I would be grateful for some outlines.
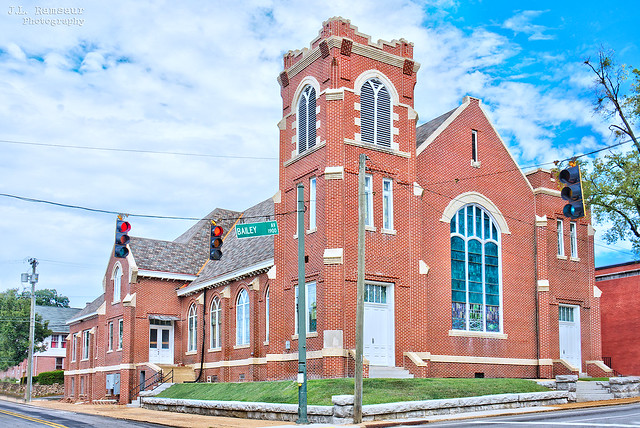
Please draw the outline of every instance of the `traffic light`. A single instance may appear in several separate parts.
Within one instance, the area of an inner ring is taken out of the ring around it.
[[[220,260],[222,256],[221,248],[223,244],[223,239],[222,234],[223,236],[224,231],[222,227],[211,223],[210,255],[210,260]]]
[[[566,185],[561,191],[561,198],[569,202],[564,206],[563,211],[564,216],[573,219],[584,217],[584,205],[582,195],[582,186],[579,166],[575,165],[565,169],[560,172],[559,177],[560,182]]]
[[[115,248],[114,254],[116,258],[126,258],[129,253],[127,246],[130,240],[130,238],[127,233],[131,230],[131,224],[118,218],[116,225]]]

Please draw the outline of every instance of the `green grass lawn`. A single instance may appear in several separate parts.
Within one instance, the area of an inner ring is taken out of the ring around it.
[[[453,398],[508,393],[549,391],[532,381],[521,379],[433,379],[364,379],[363,404],[377,404],[391,402]],[[298,387],[294,381],[280,381],[276,382],[212,383],[198,383],[176,384],[159,394],[157,397],[207,400],[246,401],[296,404],[298,400]],[[334,379],[310,380],[308,384],[308,404],[313,405],[331,405],[331,395],[354,394],[354,380],[350,378]]]

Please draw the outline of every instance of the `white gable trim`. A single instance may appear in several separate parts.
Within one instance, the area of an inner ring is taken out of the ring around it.
[[[461,112],[465,110],[470,104],[471,97],[467,95],[463,98],[463,102],[438,128],[416,149],[416,157],[423,151],[459,116]],[[494,126],[482,103],[482,100],[478,99],[478,104],[487,121],[510,157],[527,184],[532,193],[534,190],[531,184],[513,156],[511,152]]]
[[[247,276],[261,270],[269,270],[274,264],[274,259],[273,258],[260,262],[252,266],[225,274],[208,281],[195,285],[192,284],[184,288],[177,290],[177,296],[185,296],[191,294],[208,287],[219,285]]]

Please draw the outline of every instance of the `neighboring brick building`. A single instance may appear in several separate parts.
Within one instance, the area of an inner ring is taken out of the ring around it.
[[[640,328],[640,313],[637,309],[636,297],[640,296],[640,261],[635,261],[596,268],[595,273],[597,286],[601,291],[602,335],[602,355],[616,372],[627,376],[631,375],[636,376],[640,375],[640,344],[637,339]]]
[[[416,128],[413,91],[419,66],[413,59],[413,45],[403,40],[373,42],[342,17],[327,20],[310,48],[285,54],[283,71],[278,78],[283,102],[280,136],[279,189],[275,196],[241,213],[216,210],[172,243],[133,237],[128,259],[110,259],[104,284],[105,296],[71,323],[71,328],[87,345],[87,359],[70,363],[68,376],[83,384],[87,398],[101,398],[113,383],[104,374],[121,378],[120,402],[127,402],[136,385],[163,364],[191,366],[198,381],[219,381],[290,379],[297,373],[296,297],[298,233],[305,235],[307,353],[309,378],[352,376],[355,333],[358,156],[368,155],[366,185],[365,356],[371,365],[404,366],[419,377],[550,377],[556,374],[585,372],[599,376],[610,370],[601,361],[599,299],[594,295],[593,232],[587,217],[573,222],[563,217],[559,186],[550,170],[521,171],[484,112],[480,100],[466,96],[460,106]],[[280,233],[274,237],[237,239],[233,225],[276,218]],[[227,230],[221,261],[208,261],[208,220],[213,218]],[[298,231],[296,215],[296,185],[304,184],[305,220]],[[122,326],[122,351],[111,346],[111,323]],[[78,390],[67,390],[69,396],[78,397]]]
[[[67,308],[36,305],[36,313],[42,317],[43,322],[48,320],[48,327],[52,332],[51,336],[46,337],[42,343],[46,346],[46,350],[34,353],[33,375],[36,376],[43,372],[61,370],[65,367],[64,362],[66,355],[66,338],[69,332],[69,327],[65,322],[70,318],[79,313],[81,309],[77,308]],[[21,363],[6,370],[0,373],[0,379],[10,378],[15,379],[19,379],[27,375],[28,371],[28,362],[26,358]]]

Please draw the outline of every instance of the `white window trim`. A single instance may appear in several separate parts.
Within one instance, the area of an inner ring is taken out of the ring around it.
[[[308,234],[317,230],[317,177],[310,177],[309,184],[309,228],[307,231]]]
[[[77,338],[78,334],[76,333],[75,332],[72,336],[72,344],[71,349],[72,353],[72,357],[71,361],[74,362],[76,361],[77,346],[76,341],[77,343]]]
[[[120,303],[121,299],[121,287],[122,283],[123,269],[118,261],[114,266],[112,275],[113,285],[113,293],[112,304]]]
[[[118,346],[117,350],[121,350],[123,349],[124,335],[124,324],[123,319],[119,319],[118,322]]]
[[[374,221],[373,198],[373,176],[370,174],[365,174],[365,196],[366,214],[370,214],[369,219],[365,214],[365,228],[371,228],[370,230],[375,231]]]
[[[83,331],[82,340],[82,357],[81,361],[85,361],[89,359],[90,349],[90,337],[89,330],[85,330]]]
[[[564,232],[563,220],[559,219],[557,219],[557,243],[558,249],[557,254],[560,258],[565,256],[564,247]]]
[[[313,337],[317,336],[317,297],[317,282],[313,281],[305,284],[305,309],[306,331],[306,337]],[[315,287],[316,317],[316,331],[311,332],[309,322],[310,322],[309,315],[309,286],[313,284]],[[295,307],[294,322],[294,333],[292,338],[297,338],[299,334],[298,323],[298,314],[297,310],[298,296],[298,287],[297,284],[294,288],[295,290],[294,297],[295,295],[294,309]]]
[[[268,344],[269,342],[270,330],[270,324],[269,326],[270,320],[270,288],[267,288],[265,295],[265,340],[264,344]]]
[[[395,234],[394,224],[393,193],[393,180],[388,178],[383,178],[383,192],[382,190],[383,197],[383,212],[382,233]],[[389,205],[387,209],[385,206],[384,200],[386,195],[385,186],[386,182],[389,184],[389,188],[388,195]],[[385,223],[388,218],[388,226],[390,227],[385,227]]]
[[[571,253],[571,258],[574,259],[578,259],[578,253],[577,232],[577,223],[575,222],[570,222],[570,231]]]
[[[221,320],[222,312],[221,304],[220,300],[215,296],[212,300],[210,308],[210,346],[209,351],[217,350],[221,350],[221,338],[220,329],[222,324]],[[215,310],[217,318],[216,317],[217,324],[217,328],[216,330],[217,334],[215,338],[217,346],[214,346],[214,337],[212,328],[213,324],[214,304],[216,304],[217,309]]]
[[[188,336],[187,334],[188,341],[187,352],[197,352],[197,309],[195,304],[191,304],[188,311],[187,320],[187,324]]]
[[[238,294],[236,301],[236,343],[233,349],[238,349],[235,347],[248,347],[251,341],[250,330],[251,330],[250,309],[250,302],[248,292],[243,288]],[[240,300],[242,296],[246,296],[246,302],[241,305]],[[239,309],[242,305],[242,317],[241,319]],[[245,319],[248,319],[249,322],[245,324]],[[248,327],[248,331],[245,331],[246,327]]]
[[[108,336],[108,352],[112,352],[113,351],[114,337],[114,324],[112,320],[110,323],[109,321]]]
[[[477,130],[472,130],[472,162],[478,162],[478,135]]]

